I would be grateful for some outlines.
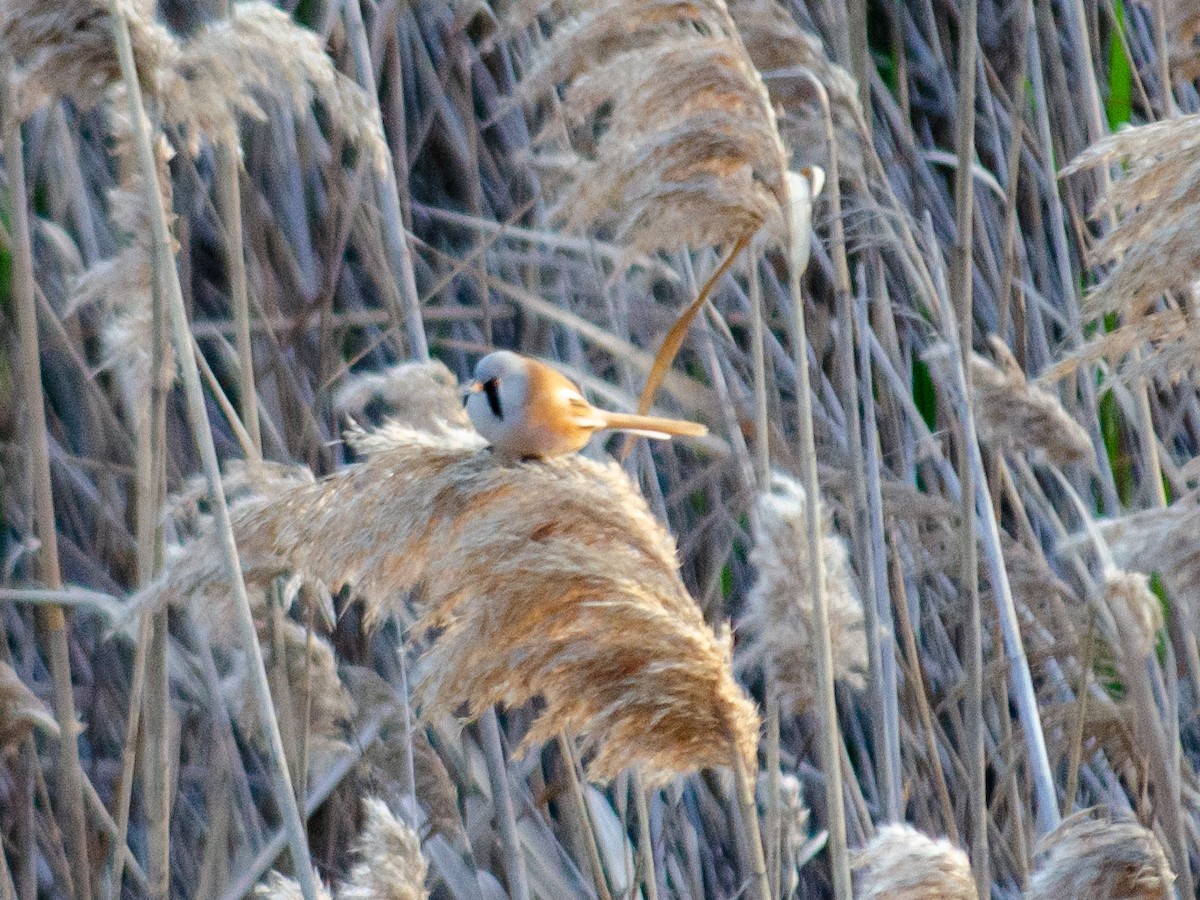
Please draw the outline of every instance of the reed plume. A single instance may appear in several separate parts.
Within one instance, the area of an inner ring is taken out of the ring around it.
[[[979,438],[986,445],[1005,452],[1030,452],[1037,458],[1060,465],[1091,460],[1095,457],[1087,430],[1072,418],[1057,397],[1044,388],[1027,380],[1021,367],[1004,342],[994,335],[988,340],[996,359],[994,363],[976,353],[971,354],[972,398]],[[938,343],[925,352],[924,359],[948,380],[951,361],[949,347]]]
[[[1187,496],[1162,509],[1140,511],[1115,519],[1095,523],[1112,553],[1116,564],[1135,571],[1159,573],[1172,604],[1184,604],[1192,617],[1200,616],[1200,549],[1196,543],[1195,536],[1200,525],[1200,508],[1194,496]]]
[[[554,161],[565,149],[576,157],[559,195],[553,214],[570,228],[605,225],[635,254],[654,250],[727,244],[764,229],[781,241],[785,235],[787,159],[769,97],[722,0],[681,3],[670,0],[603,0],[565,4],[563,19],[521,85],[526,98],[538,99],[555,86],[563,86],[565,122],[551,122],[542,132],[541,145],[560,144],[549,156]],[[525,22],[542,4],[519,4],[512,18]],[[558,140],[566,130],[569,150]]]
[[[1167,900],[1175,896],[1172,886],[1175,880],[1162,847],[1153,832],[1133,821],[1114,821],[1105,809],[1091,808],[1069,817],[1039,843],[1037,869],[1030,881],[1025,900],[1057,900],[1068,897],[1088,898],[1092,900]]]
[[[265,884],[258,886],[255,890],[255,896],[264,900],[305,900],[298,882],[277,872],[272,872]],[[317,886],[317,900],[333,900],[333,895],[320,879],[313,873]]]
[[[1084,309],[1094,319],[1109,313],[1120,314],[1120,325],[1082,346],[1048,375],[1058,377],[1083,361],[1104,357],[1117,361],[1132,349],[1149,343],[1154,350],[1145,360],[1126,363],[1118,372],[1129,377],[1165,373],[1180,375],[1193,371],[1200,350],[1195,315],[1190,306],[1162,308],[1159,302],[1171,291],[1191,291],[1192,274],[1200,265],[1200,244],[1192,226],[1200,212],[1200,115],[1189,115],[1117,131],[1096,142],[1064,169],[1063,175],[1120,163],[1122,171],[1090,213],[1094,219],[1114,217],[1117,223],[1095,245],[1091,255],[1095,264],[1112,264],[1086,299]]]
[[[783,698],[797,711],[810,709],[817,697],[813,660],[813,599],[805,527],[807,496],[799,483],[777,471],[772,477],[771,490],[759,495],[752,523],[754,545],[749,557],[759,574],[748,596],[744,616],[739,624],[738,668],[770,669]],[[822,551],[829,610],[829,630],[834,652],[835,678],[859,690],[865,685],[867,650],[862,603],[853,580],[846,545],[825,520]]]
[[[13,668],[0,660],[0,760],[10,748],[19,745],[35,728],[54,736],[60,735],[60,728],[52,712],[21,680]]]
[[[405,362],[381,371],[361,373],[350,376],[334,395],[333,406],[339,415],[348,417],[353,421],[369,421],[374,413],[402,422],[417,430],[438,431],[446,426],[469,427],[469,421],[459,395],[457,378],[440,360]]]
[[[424,900],[429,896],[424,884],[427,873],[427,865],[421,853],[420,838],[410,827],[395,817],[383,801],[373,796],[363,800],[364,825],[354,849],[357,859],[346,880],[337,891],[338,900]]]
[[[932,839],[908,825],[889,824],[882,827],[867,846],[855,854],[854,866],[858,874],[858,889],[855,895],[858,900],[974,900],[977,896],[976,885],[965,853],[945,839]]]
[[[417,691],[427,712],[452,712],[464,704],[472,718],[496,702],[515,706],[541,695],[545,705],[522,745],[528,748],[566,729],[595,753],[588,772],[600,780],[636,764],[654,781],[702,767],[728,765],[735,751],[751,766],[757,756],[757,711],[731,676],[729,631],[712,632],[680,579],[673,542],[621,469],[576,457],[537,463],[500,465],[474,433],[451,428],[437,435],[394,423],[374,432],[350,432],[347,440],[366,459],[311,485],[302,485],[234,509],[232,518],[248,586],[259,596],[271,579],[286,572],[320,579],[333,593],[348,585],[364,603],[367,623],[400,605],[409,591],[421,587],[419,631],[435,638],[423,657]],[[226,586],[214,550],[202,542],[181,555],[145,599],[191,600],[199,611],[218,621]]]
[[[82,108],[91,108],[102,101],[110,85],[121,79],[112,33],[112,22],[106,0],[66,0],[50,4],[36,0],[7,0],[0,7],[0,41],[19,66],[15,84],[20,109],[25,116],[43,103],[65,96],[70,97]],[[157,71],[160,58],[172,45],[173,37],[154,20],[155,3],[151,0],[123,0],[123,8],[129,24],[138,72]]]

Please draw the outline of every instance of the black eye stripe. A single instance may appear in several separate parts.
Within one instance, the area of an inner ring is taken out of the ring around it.
[[[483,384],[483,389],[486,395],[490,409],[498,419],[503,420],[504,416],[500,401],[499,392],[499,378],[493,378]]]

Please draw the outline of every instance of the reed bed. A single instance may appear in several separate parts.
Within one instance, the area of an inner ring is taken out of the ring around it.
[[[275,4],[2,0],[4,175],[0,311],[0,898],[133,897],[568,898],[1188,896],[1200,854],[1196,511],[1200,409],[1196,380],[1197,27],[1191,4],[602,0]],[[577,458],[502,464],[468,428],[457,391],[482,353],[503,346],[558,365],[600,405],[628,411],[649,403],[709,426],[702,443],[595,443]],[[238,626],[233,545],[272,703],[255,704],[256,662]],[[186,313],[185,341],[168,342],[171,310]]]

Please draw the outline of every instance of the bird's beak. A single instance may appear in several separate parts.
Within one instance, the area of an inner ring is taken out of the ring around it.
[[[464,402],[464,404],[471,394],[480,393],[483,389],[482,383],[476,380],[461,388],[460,389],[460,394]]]

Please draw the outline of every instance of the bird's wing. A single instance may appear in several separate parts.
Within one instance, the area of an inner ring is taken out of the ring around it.
[[[596,429],[604,427],[606,419],[572,387],[564,387],[560,389],[560,396],[563,400],[569,412],[572,422],[579,427]]]

